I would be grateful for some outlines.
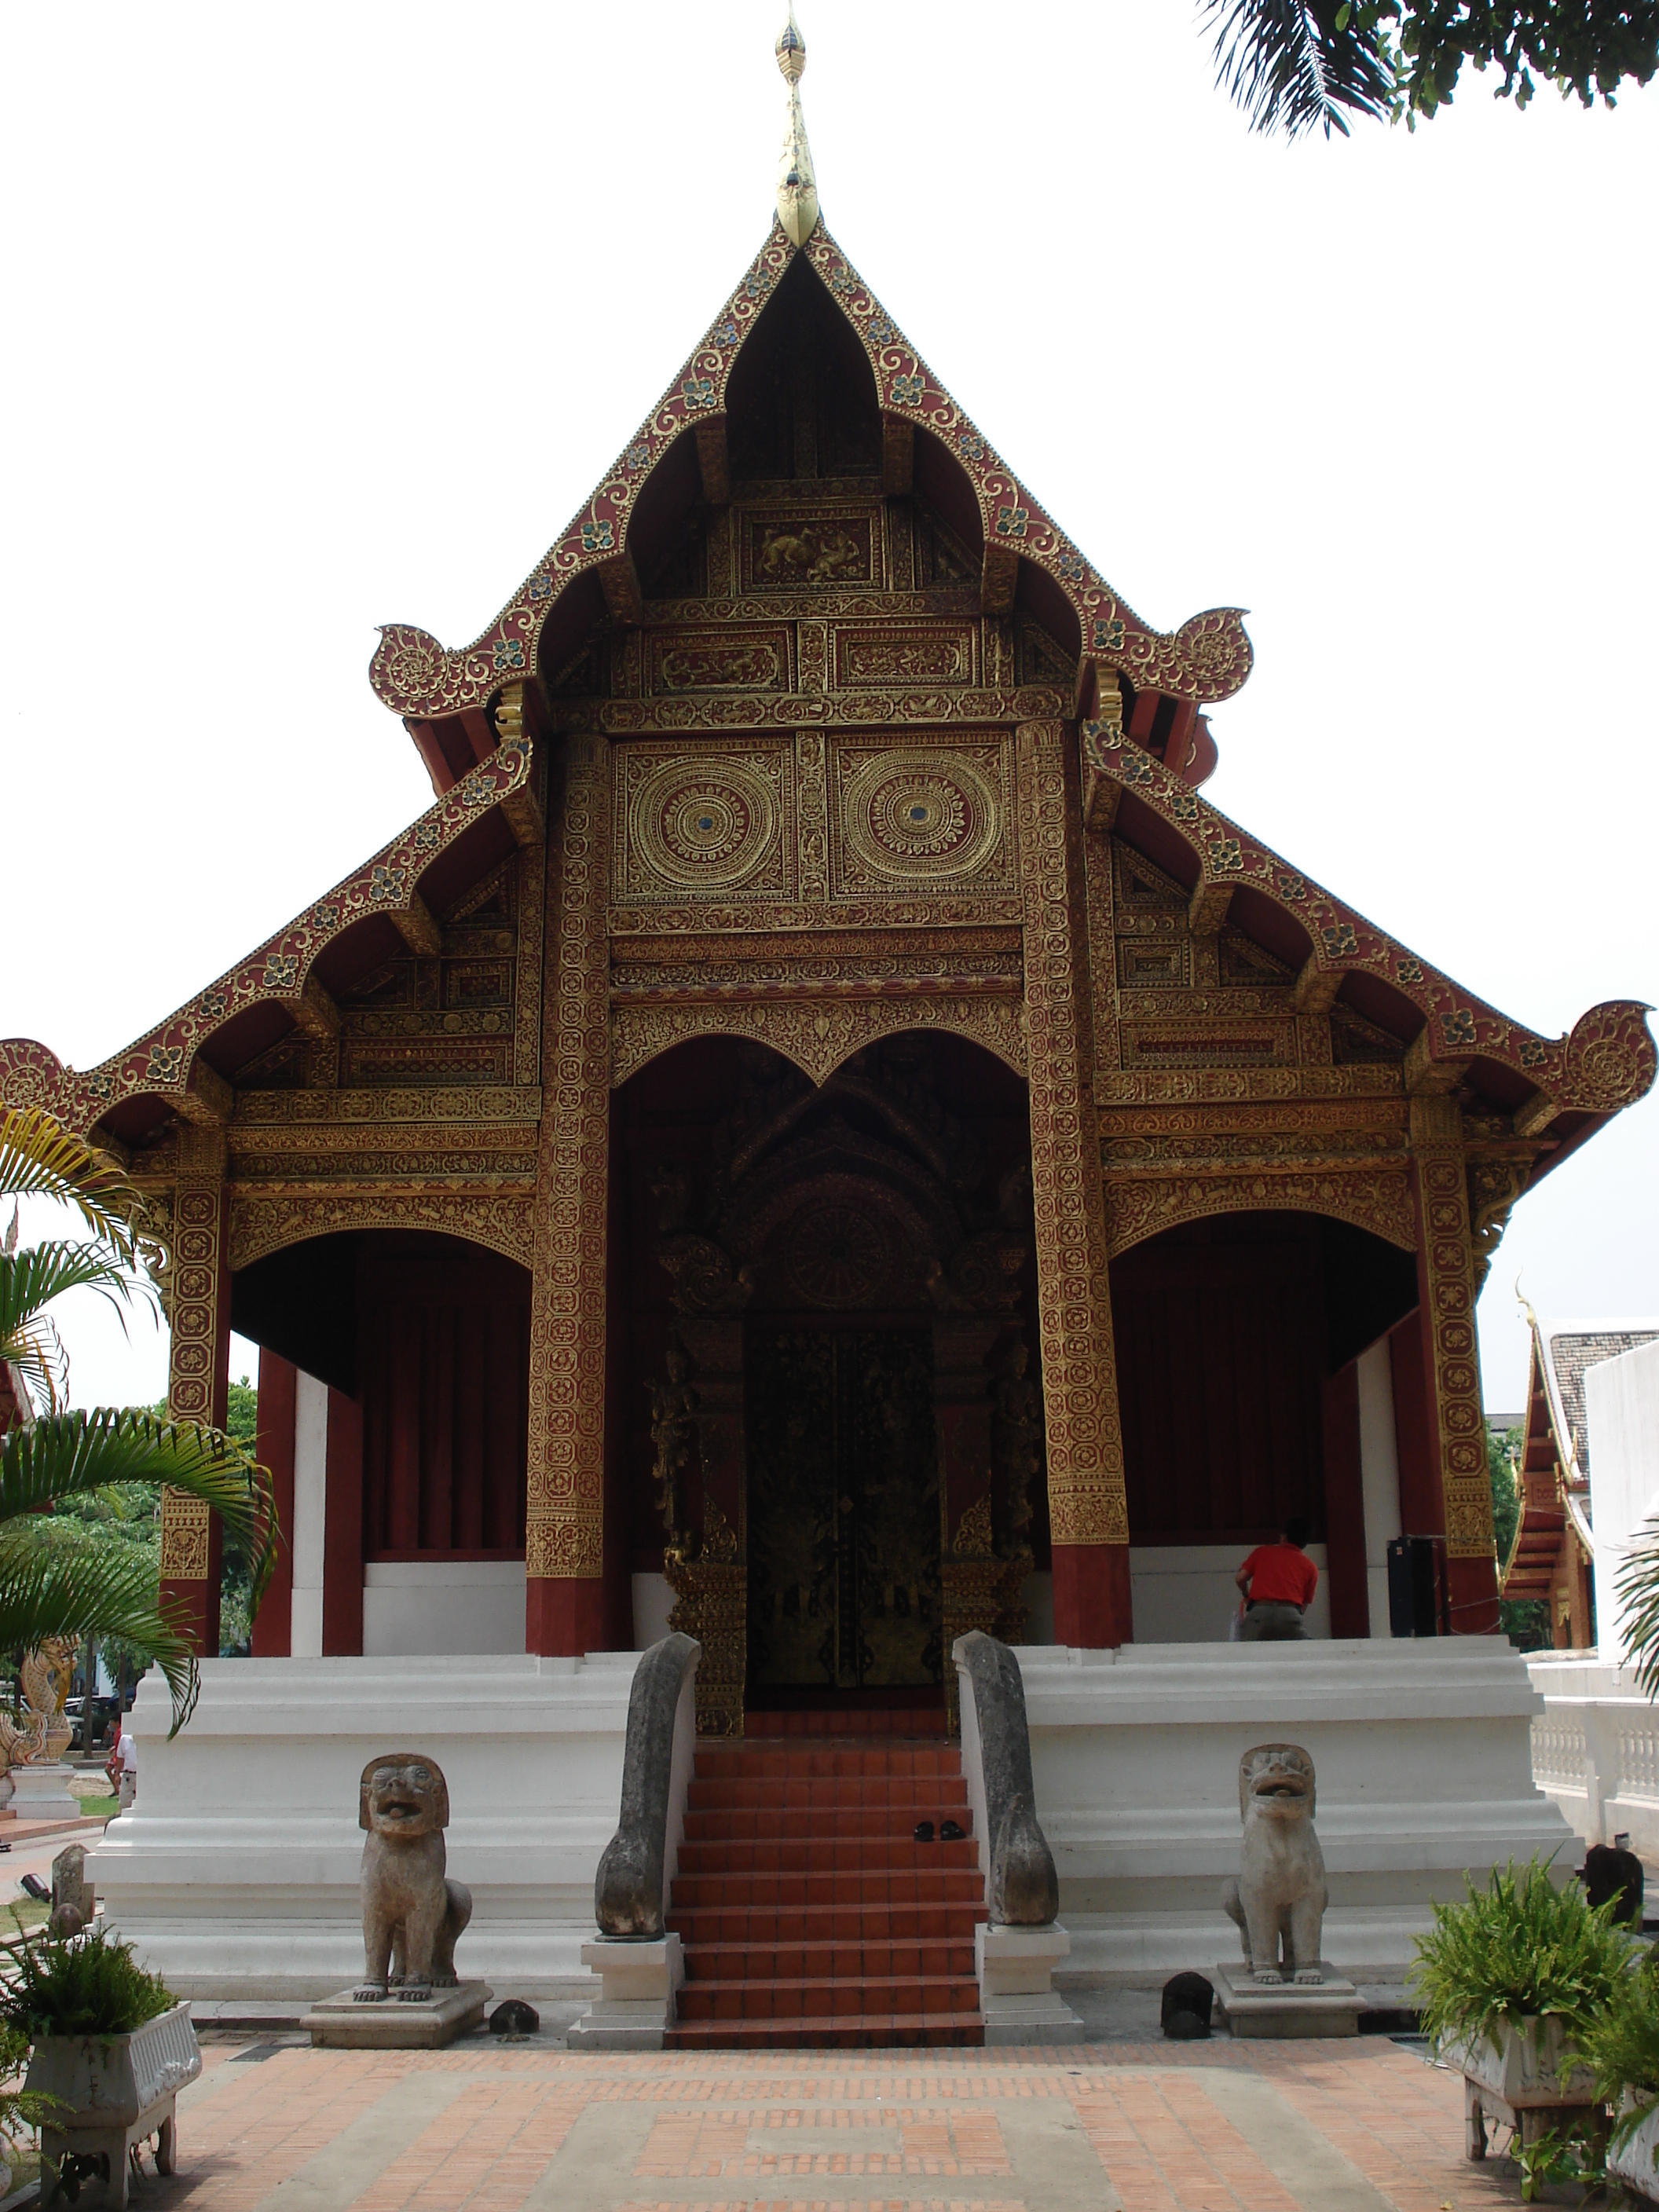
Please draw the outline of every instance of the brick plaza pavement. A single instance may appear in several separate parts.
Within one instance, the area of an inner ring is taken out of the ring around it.
[[[569,2052],[545,2037],[506,2045],[481,2038],[444,2053],[343,2053],[247,2038],[208,2039],[204,2077],[180,2099],[179,2174],[143,2188],[149,2212],[1465,2212],[1519,2201],[1518,2177],[1506,2161],[1463,2161],[1461,2081],[1385,2039],[1295,2045],[1112,2043],[1064,2050],[656,2054]]]

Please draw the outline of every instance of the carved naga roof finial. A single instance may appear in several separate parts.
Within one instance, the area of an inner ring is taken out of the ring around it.
[[[818,198],[799,89],[806,59],[806,46],[795,22],[792,0],[787,23],[778,38],[775,50],[779,67],[789,87],[789,125],[780,167],[777,207],[781,226],[795,246],[804,246],[817,226],[819,216]]]

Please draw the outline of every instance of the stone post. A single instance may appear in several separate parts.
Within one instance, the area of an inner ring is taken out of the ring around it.
[[[610,829],[608,744],[601,735],[567,738],[559,797],[548,839],[550,948],[544,991],[543,1105],[532,1255],[526,1534],[526,1646],[539,1654],[575,1655],[602,1645],[607,1207],[610,1096],[608,905]]]
[[[225,1173],[227,1148],[223,1128],[185,1122],[180,1125],[178,1178],[174,1193],[167,1407],[170,1417],[223,1426],[228,1413],[229,1300]],[[207,1504],[170,1488],[162,1493],[160,1593],[164,1607],[172,1609],[199,1655],[218,1656],[222,1528]]]
[[[1018,731],[1018,810],[1024,910],[1024,945],[1040,1340],[1057,1641],[1089,1649],[1116,1645],[1132,1638],[1127,1516],[1115,1359],[1099,1145],[1090,1073],[1092,1059],[1079,788],[1060,722],[1034,722]]]
[[[1475,1325],[1477,1286],[1471,1235],[1461,1110],[1450,1096],[1418,1094],[1410,1100],[1412,1176],[1418,1231],[1419,1318],[1427,1405],[1443,1492],[1452,1632],[1495,1632],[1498,1627],[1495,1542]]]

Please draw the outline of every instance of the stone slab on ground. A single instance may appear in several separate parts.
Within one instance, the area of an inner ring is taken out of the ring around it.
[[[303,2017],[301,2025],[308,2032],[313,2046],[352,2051],[427,2051],[442,2049],[481,2023],[494,1991],[482,1981],[463,1981],[424,2000],[410,2001],[395,1994],[380,2002],[359,2002],[352,1988],[318,2002]]]
[[[1240,1961],[1217,1965],[1212,1978],[1218,2005],[1233,2037],[1242,2039],[1304,2039],[1357,2037],[1364,2001],[1357,1986],[1322,1959],[1318,1964],[1322,1978],[1319,1984],[1258,1984]]]
[[[244,2046],[218,2038],[204,2051],[205,2075],[179,2099],[179,2174],[145,2184],[145,2212],[1440,2212],[1519,2205],[1519,2176],[1505,2160],[1464,2162],[1461,2080],[1382,2038],[1311,2043],[1128,2043],[1032,2051],[567,2052],[538,2039],[510,2045],[481,2035],[447,2051],[384,2053],[263,2046],[251,2035]]]

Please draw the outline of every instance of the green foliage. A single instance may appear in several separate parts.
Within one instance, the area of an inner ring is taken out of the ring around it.
[[[1504,1869],[1493,1869],[1488,1888],[1479,1891],[1466,1876],[1467,1901],[1433,1906],[1435,1929],[1416,1940],[1417,1958],[1410,1978],[1425,2033],[1437,2042],[1489,2040],[1499,2049],[1498,2026],[1534,2016],[1559,2021],[1576,2046],[1613,1996],[1632,1957],[1631,1940],[1611,1924],[1616,1899],[1592,1910],[1577,1881],[1557,1889],[1547,1866],[1534,1858],[1517,1874],[1512,1860]]]
[[[220,1649],[222,1656],[246,1647],[258,1601],[253,1588],[253,1563],[246,1540],[240,1533],[226,1528],[222,1553]],[[246,1375],[228,1384],[226,1433],[251,1454],[257,1444],[258,1392]],[[166,1416],[165,1400],[152,1408],[158,1416]]]
[[[1522,2203],[1539,2202],[1543,2189],[1548,2185],[1567,2183],[1591,2190],[1601,2190],[1606,2181],[1605,2161],[1594,2141],[1583,2135],[1552,2130],[1527,2144],[1516,2132],[1509,2154],[1522,2170]]]
[[[29,2039],[21,2030],[9,2023],[0,2026],[0,2081],[13,2086],[0,2088],[0,2139],[15,2155],[8,2162],[15,2164],[19,2135],[23,2129],[37,2129],[64,2107],[61,2100],[45,2093],[27,2091],[20,2087],[29,2057]]]
[[[1615,1585],[1638,1685],[1651,1700],[1659,1692],[1659,1519],[1650,1519],[1617,1574]]]
[[[1497,1553],[1500,1577],[1512,1553],[1520,1517],[1521,1500],[1516,1467],[1522,1440],[1521,1431],[1512,1427],[1500,1437],[1488,1428],[1486,1441]],[[1500,1629],[1522,1651],[1552,1649],[1553,1637],[1548,1603],[1543,1600],[1501,1600],[1499,1603]]]
[[[1200,0],[1205,23],[1215,28],[1218,76],[1259,131],[1347,133],[1349,116],[1406,120],[1409,127],[1449,103],[1465,66],[1503,70],[1495,94],[1524,109],[1542,82],[1592,107],[1598,96],[1610,107],[1626,79],[1645,86],[1659,70],[1659,0]]]
[[[66,1289],[93,1285],[119,1302],[135,1289],[130,1270],[143,1254],[143,1200],[118,1168],[45,1115],[30,1109],[0,1117],[0,1196],[44,1195],[74,1206],[96,1242],[0,1250],[0,1356],[21,1364],[46,1410],[0,1439],[0,1649],[29,1648],[52,1636],[94,1644],[161,1668],[173,1696],[175,1731],[192,1710],[198,1681],[196,1660],[179,1610],[161,1603],[155,1506],[164,1485],[182,1491],[216,1511],[252,1613],[275,1565],[277,1533],[270,1479],[234,1434],[137,1409],[64,1410],[67,1361],[43,1306]],[[236,1415],[247,1426],[253,1393],[244,1382]]]
[[[1621,1978],[1607,2002],[1582,2038],[1582,2055],[1595,2074],[1596,2096],[1618,2111],[1623,2090],[1628,2087],[1634,2094],[1633,2110],[1616,2118],[1613,2139],[1617,2145],[1627,2141],[1659,2101],[1659,1984],[1651,1952],[1638,1970]]]
[[[129,2033],[171,2008],[176,2001],[160,1979],[138,1966],[131,1948],[100,1923],[72,1940],[43,1935],[20,1951],[15,1980],[0,1988],[0,2022],[33,2042],[45,2037],[110,2036]]]

